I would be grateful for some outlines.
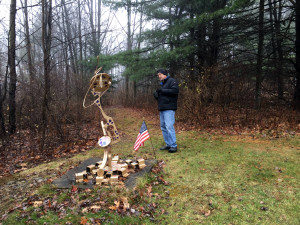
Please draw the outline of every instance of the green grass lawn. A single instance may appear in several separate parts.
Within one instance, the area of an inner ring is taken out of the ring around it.
[[[63,216],[58,212],[50,209],[45,210],[42,205],[39,209],[32,207],[16,210],[10,213],[3,224],[37,224],[88,224],[99,224],[195,224],[300,224],[300,193],[299,169],[300,159],[300,140],[299,136],[282,139],[255,139],[245,136],[233,136],[211,135],[203,132],[185,131],[177,134],[179,152],[171,154],[166,151],[156,151],[156,159],[164,161],[164,169],[157,174],[153,172],[140,180],[136,190],[125,190],[113,187],[109,188],[99,188],[75,194],[68,190],[58,192],[50,185],[44,185],[35,192],[35,199],[56,201],[58,205],[73,201],[72,207],[67,208]],[[123,118],[118,115],[125,112],[117,112],[117,121],[124,134],[122,142],[114,145],[113,150],[123,157],[142,156],[146,158],[153,158],[154,154],[149,140],[136,154],[131,150],[142,121],[137,121],[127,113],[128,117]],[[120,212],[112,208],[102,207],[98,212],[84,211],[80,205],[81,201],[89,201],[93,204],[103,203],[107,206],[112,206],[122,197],[126,197],[130,205],[130,209]],[[148,126],[153,144],[156,150],[164,144],[159,130],[158,121],[153,121],[149,121]],[[81,156],[83,158],[102,154],[102,150],[96,149]],[[160,177],[164,179],[166,183],[158,182]],[[81,158],[77,155],[73,162]]]
[[[299,147],[299,139],[266,141],[262,140],[248,141],[224,139],[219,136],[200,135],[194,132],[188,132],[179,136],[178,141],[181,151],[174,156],[167,153],[162,153],[158,156],[165,159],[168,179],[172,184],[168,189],[170,193],[170,199],[161,203],[167,208],[168,214],[160,217],[168,223],[174,221],[179,224],[196,224],[201,222],[211,224],[300,224],[299,189],[300,185],[299,178]]]

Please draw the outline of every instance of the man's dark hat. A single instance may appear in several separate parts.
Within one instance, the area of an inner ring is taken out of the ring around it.
[[[159,73],[163,74],[167,76],[168,75],[168,71],[164,69],[159,69],[158,68],[157,73]]]

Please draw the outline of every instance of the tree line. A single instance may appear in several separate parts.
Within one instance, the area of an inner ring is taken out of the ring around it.
[[[96,66],[103,66],[103,72],[109,72],[114,78],[117,68],[122,68],[122,76],[114,92],[114,103],[130,106],[153,107],[154,102],[152,94],[158,84],[155,71],[159,68],[165,68],[180,82],[180,97],[178,119],[184,121],[190,120],[195,123],[212,125],[219,123],[235,126],[240,124],[257,123],[257,113],[269,111],[275,107],[280,114],[282,109],[299,111],[300,103],[300,24],[300,0],[202,0],[134,0],[54,0],[46,1],[10,0],[9,25],[0,20],[8,35],[1,38],[0,93],[0,135],[9,139],[8,134],[14,134],[17,130],[28,129],[34,136],[38,134],[40,149],[43,149],[50,131],[54,130],[64,142],[67,138],[65,124],[77,124],[89,118],[82,108],[82,100]],[[115,30],[114,23],[120,23],[120,30]]]
[[[130,77],[132,81],[132,91],[131,96],[126,102],[139,97],[146,87],[150,90],[145,95],[150,95],[153,90],[153,69],[163,67],[169,69],[170,73],[179,80],[181,89],[180,106],[178,117],[184,121],[197,121],[194,123],[210,126],[220,124],[233,126],[246,125],[255,126],[269,116],[279,119],[281,110],[299,111],[300,104],[299,99],[299,54],[299,1],[281,0],[261,0],[257,1],[243,0],[230,1],[224,0],[199,1],[195,0],[188,1],[176,0],[170,1],[162,0],[154,1],[140,1],[133,4],[146,19],[152,22],[152,27],[136,35],[134,39],[138,47],[115,55],[119,63],[125,66],[124,75]],[[289,121],[299,122],[299,114],[289,112],[290,117]],[[129,1],[122,1],[124,7],[128,7]],[[117,4],[111,0],[112,5]]]

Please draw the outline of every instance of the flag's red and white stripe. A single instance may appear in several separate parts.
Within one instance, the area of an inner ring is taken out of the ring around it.
[[[149,133],[146,126],[145,122],[143,120],[143,123],[140,131],[137,137],[136,141],[134,145],[134,150],[136,151],[138,150],[140,146],[144,146],[144,142],[148,139],[150,138]]]

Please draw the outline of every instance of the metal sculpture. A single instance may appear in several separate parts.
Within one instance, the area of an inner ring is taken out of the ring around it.
[[[89,88],[86,93],[83,103],[83,107],[87,108],[95,104],[97,105],[101,112],[105,121],[101,121],[101,126],[103,131],[103,135],[98,141],[98,145],[104,148],[104,155],[103,160],[98,162],[94,165],[87,166],[86,170],[79,173],[75,173],[75,179],[76,183],[81,183],[89,180],[94,179],[96,184],[118,184],[118,179],[120,175],[125,178],[129,176],[128,172],[128,168],[134,169],[142,169],[146,167],[145,160],[141,158],[135,162],[131,160],[120,160],[118,156],[116,156],[112,159],[111,149],[111,145],[116,143],[120,141],[120,136],[115,124],[113,118],[107,115],[104,111],[101,105],[101,98],[106,92],[112,84],[112,80],[110,76],[106,73],[101,73],[102,66],[101,68],[95,70],[94,75],[91,79]],[[90,90],[96,98],[89,106],[85,106],[85,101],[88,94]]]
[[[104,111],[101,105],[101,98],[106,92],[112,84],[112,80],[110,76],[106,73],[101,73],[102,67],[95,70],[94,75],[90,81],[90,86],[85,96],[83,103],[83,108],[87,108],[95,104],[97,105],[100,110],[102,115],[106,122],[101,121],[102,131],[103,129],[103,136],[98,141],[99,146],[105,148],[104,155],[102,163],[99,167],[99,169],[104,170],[105,167],[108,166],[107,171],[108,173],[112,173],[112,165],[111,160],[112,162],[111,148],[110,144],[114,144],[120,141],[120,136],[115,124],[113,118],[107,115]],[[97,99],[93,103],[88,106],[85,106],[85,101],[90,88],[92,93]]]

